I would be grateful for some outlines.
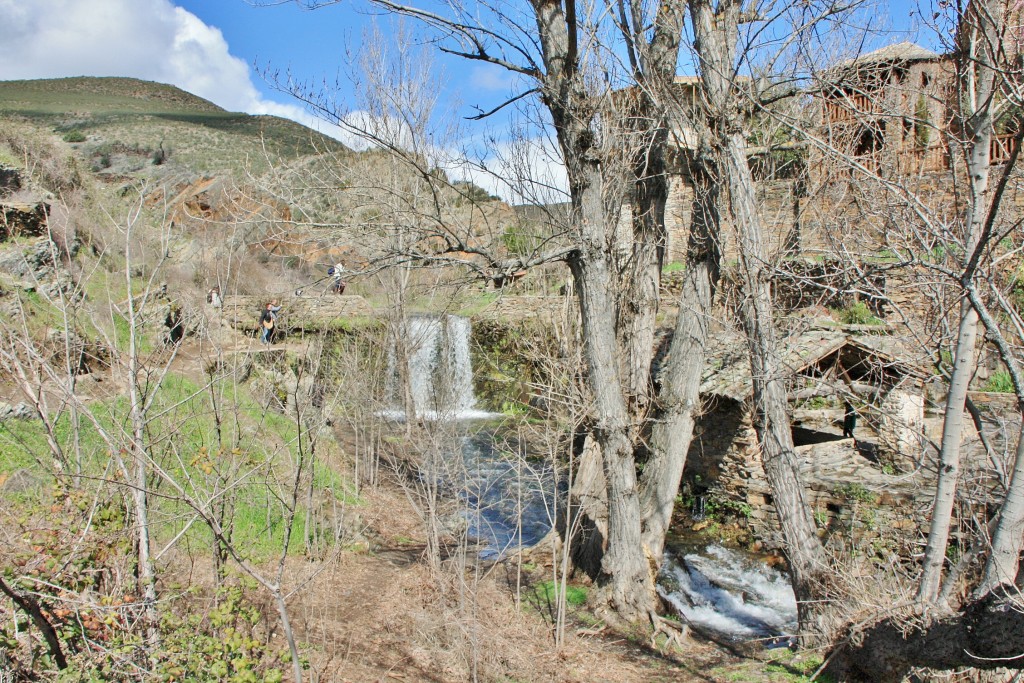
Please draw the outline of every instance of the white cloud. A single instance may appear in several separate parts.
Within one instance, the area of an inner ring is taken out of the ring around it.
[[[513,204],[533,203],[548,204],[568,201],[568,183],[566,170],[554,141],[550,137],[532,136],[501,142],[493,142],[485,147],[481,154],[482,160],[474,163],[451,164],[450,171],[452,176],[466,179]]]
[[[230,54],[229,47],[221,31],[167,0],[0,0],[0,80],[55,78],[75,76],[124,76],[172,84],[229,110],[257,114],[270,114],[292,119],[343,140],[351,138],[337,127],[318,121],[300,106],[275,102],[264,98],[253,83],[250,68],[244,60]]]
[[[488,64],[474,66],[471,71],[469,77],[469,83],[475,88],[490,91],[495,91],[506,92],[510,91],[515,81],[513,74],[506,69],[495,65]]]

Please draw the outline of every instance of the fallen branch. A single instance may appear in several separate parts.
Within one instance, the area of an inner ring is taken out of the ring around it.
[[[43,636],[59,670],[67,669],[67,662],[61,648],[59,639],[52,625],[43,614],[38,601],[30,594],[19,591],[9,586],[0,577],[0,591],[6,595],[24,612],[30,617]]]

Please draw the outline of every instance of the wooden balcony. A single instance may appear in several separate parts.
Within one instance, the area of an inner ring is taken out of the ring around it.
[[[950,168],[950,159],[947,149],[941,145],[930,145],[926,147],[918,147],[910,149],[901,150],[896,153],[897,169],[899,173],[904,175],[922,173],[929,173],[945,171]]]
[[[990,164],[1001,164],[1008,161],[1016,144],[1012,134],[1006,134],[1002,135],[993,135],[990,147]]]
[[[859,119],[866,115],[874,115],[880,113],[882,109],[873,96],[863,93],[852,93],[825,99],[824,108],[826,121],[836,123],[851,121]]]

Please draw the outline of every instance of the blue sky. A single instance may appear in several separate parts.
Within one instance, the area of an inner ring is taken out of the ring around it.
[[[174,84],[232,111],[290,117],[345,139],[341,131],[316,123],[297,101],[271,87],[259,74],[262,69],[291,73],[300,80],[314,84],[339,82],[343,99],[349,95],[345,71],[347,49],[359,46],[365,28],[376,20],[387,33],[396,30],[387,18],[375,17],[356,8],[367,6],[357,0],[346,0],[311,12],[291,2],[253,6],[261,0],[0,0],[0,80],[73,76],[128,76]],[[511,91],[512,81],[500,68],[443,56],[430,49],[441,80],[439,101],[453,106],[456,120],[496,105]],[[899,0],[881,5],[883,9],[871,23],[877,28],[890,23],[906,28],[912,1]],[[501,141],[508,121],[503,113],[487,124],[492,135]],[[463,139],[481,139],[488,135],[483,127],[467,124]],[[892,34],[875,37],[881,43],[896,42],[908,36]]]
[[[339,77],[344,90],[346,49],[357,47],[367,26],[376,21],[389,31],[388,20],[355,10],[357,3],[344,2],[309,12],[290,2],[260,7],[246,0],[0,0],[0,80],[73,76],[127,76],[172,83],[232,111],[300,116],[289,108],[299,103],[270,86],[260,75],[262,70],[291,71],[298,79],[312,83],[333,82]],[[446,88],[448,97],[468,97],[461,110],[472,115],[471,105],[492,106],[508,86],[501,69],[437,55],[436,62],[454,86]]]

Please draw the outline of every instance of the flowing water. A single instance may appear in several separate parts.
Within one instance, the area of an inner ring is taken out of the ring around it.
[[[469,347],[471,328],[468,318],[450,315],[436,316],[414,316],[407,321],[407,345],[405,374],[408,378],[411,406],[416,418],[426,420],[455,420],[494,417],[492,413],[477,409],[473,388],[473,378]],[[384,416],[401,420],[408,418],[401,406],[401,376],[398,350],[393,346],[389,351],[388,393],[394,406]]]
[[[772,643],[783,643],[788,635],[795,632],[797,624],[797,605],[788,577],[783,573],[768,566],[759,558],[715,544],[667,551],[658,582],[658,591],[676,610],[683,620],[700,629],[731,641],[764,639]]]
[[[495,560],[511,549],[530,546],[538,542],[552,527],[555,485],[551,467],[526,456],[527,445],[505,435],[495,420],[498,415],[477,408],[470,355],[471,327],[467,319],[452,315],[412,317],[408,322],[407,374],[412,408],[417,419],[446,424],[438,433],[448,432],[444,461],[435,465],[435,471],[421,473],[436,482],[450,495],[461,498],[467,505],[464,513],[469,535],[483,546],[480,556]],[[389,394],[395,407],[383,415],[394,420],[407,420],[406,412],[398,407],[401,383],[397,348],[389,351]]]
[[[511,549],[534,545],[552,528],[556,483],[550,467],[526,456],[527,445],[504,433],[493,420],[494,414],[478,409],[473,389],[473,373],[470,360],[470,322],[464,318],[446,315],[433,317],[417,316],[408,320],[407,372],[411,405],[417,419],[442,422],[450,435],[442,463],[436,463],[436,471],[421,473],[435,480],[447,494],[465,501],[464,515],[469,534],[483,546],[480,556],[495,560]],[[658,583],[659,592],[692,626],[730,640],[777,639],[796,630],[796,603],[787,577],[754,557],[717,545],[669,548]],[[389,355],[391,396],[395,407],[385,416],[402,421],[407,418],[399,400],[400,375],[397,350],[392,348]],[[694,513],[703,516],[703,498]]]
[[[486,547],[479,554],[486,559],[499,559],[506,551],[536,545],[552,527],[555,511],[555,490],[554,479],[550,466],[523,457],[521,444],[511,443],[492,430],[486,429],[462,437],[460,450],[464,468],[465,478],[460,488],[460,495],[468,503],[466,514],[470,535]]]

